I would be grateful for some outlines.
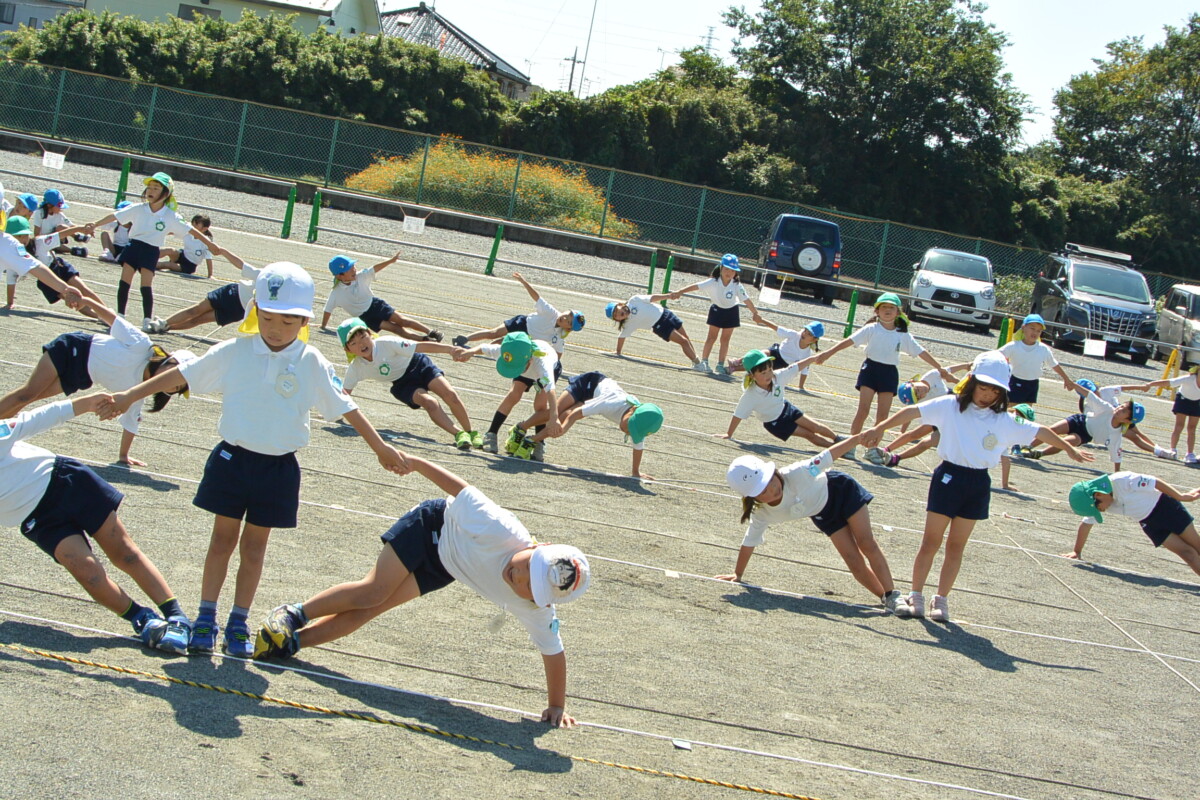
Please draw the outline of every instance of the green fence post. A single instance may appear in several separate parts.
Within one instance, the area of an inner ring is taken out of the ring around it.
[[[879,254],[877,261],[875,278],[874,283],[874,288],[878,289],[880,285],[880,281],[887,241],[890,229],[890,222],[885,222],[883,233],[881,239]]]
[[[615,169],[610,169],[609,176],[604,196],[604,205],[602,211],[602,216],[599,228],[598,237],[603,238],[606,221],[615,174]],[[652,276],[653,276],[653,257],[652,258]],[[653,277],[651,278],[651,285],[653,282]],[[652,255],[656,256],[657,252]]]
[[[1008,317],[1003,317],[999,327],[999,334],[997,344],[997,350],[1007,344],[1010,324],[1010,321]]]
[[[976,237],[974,253],[978,256],[980,253],[982,240]]]
[[[522,163],[523,163],[523,154],[519,153],[517,160],[512,188],[510,195],[508,210],[505,218],[510,220],[514,219],[515,205],[516,201]]]
[[[158,85],[153,85],[150,103],[146,120],[145,129],[141,151],[144,155],[148,150],[149,138],[151,134],[158,90]]]
[[[670,283],[675,263],[675,254],[669,254],[661,291],[663,293],[669,292]],[[661,303],[662,307],[666,307],[667,303],[664,299]]]
[[[707,186],[702,191],[697,213],[696,223],[694,230],[691,250],[692,254],[696,254],[699,233],[707,195]]]
[[[322,203],[322,195],[319,189],[314,194],[307,238],[307,243],[313,243],[317,241],[320,208]]]
[[[52,121],[51,130],[51,136],[57,136],[58,125],[63,98],[65,91],[65,85],[66,69],[60,69],[59,74],[59,81]]]
[[[651,253],[650,269],[647,292],[652,294],[653,292],[654,280],[656,268],[658,252],[657,249]]]
[[[288,239],[290,235],[295,204],[297,197],[297,188],[294,184],[289,191],[288,203],[283,220],[283,224],[281,234],[281,238]]]
[[[504,231],[504,223],[499,223],[497,229],[484,273],[489,276],[493,275],[494,268]]]
[[[858,300],[859,290],[854,288],[851,296],[848,313],[847,324],[844,329],[843,338],[849,337],[853,331]]]
[[[416,199],[416,203],[420,205],[422,201],[424,179],[430,148],[430,137],[426,136],[424,142],[424,152],[420,176],[419,177]]]
[[[248,111],[248,103],[243,101],[242,106],[234,157],[233,169],[236,171],[239,167],[241,150],[243,145],[245,128]]]
[[[340,118],[335,118],[332,136],[330,142],[324,179],[324,184],[327,188],[330,183],[334,155],[340,127]]]
[[[126,194],[129,176],[131,169],[131,158],[125,157],[122,163],[122,169],[118,184],[114,206],[124,201]]]

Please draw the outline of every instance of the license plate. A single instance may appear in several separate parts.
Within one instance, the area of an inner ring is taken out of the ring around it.
[[[1120,343],[1120,337],[1110,335],[1106,335],[1102,337],[1104,341],[1112,343]]]

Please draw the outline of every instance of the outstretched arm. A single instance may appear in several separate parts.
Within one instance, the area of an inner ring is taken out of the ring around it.
[[[536,289],[521,276],[519,272],[514,271],[511,276],[518,281],[525,289],[535,303],[540,299],[540,295]]]
[[[1155,485],[1156,489],[1165,495],[1181,502],[1192,502],[1200,498],[1200,487],[1187,492],[1182,492],[1160,479],[1155,478]]]
[[[861,443],[868,448],[878,445],[884,431],[902,424],[906,424],[920,417],[921,413],[920,406],[914,406],[905,407],[874,427],[864,431],[860,434],[862,438]]]
[[[667,299],[675,300],[683,295],[695,290],[699,287],[700,283],[698,282],[683,288],[675,290],[666,295]]]
[[[366,442],[376,455],[382,467],[386,470],[401,475],[407,474],[411,468],[405,455],[386,442],[382,438],[360,409],[355,409],[343,415],[343,419],[351,425]]]
[[[1081,521],[1077,530],[1076,538],[1073,550],[1063,556],[1069,559],[1079,559],[1093,524],[1091,524]]]
[[[422,458],[409,455],[406,460],[410,468],[435,484],[441,491],[455,497],[468,486],[466,481],[441,466]]]
[[[542,655],[546,677],[548,694],[548,707],[542,712],[541,720],[548,723],[554,727],[574,727],[576,720],[565,713],[566,688],[567,680],[567,666],[565,651],[551,656]]]
[[[382,270],[395,263],[399,258],[401,254],[401,250],[397,250],[395,254],[390,258],[374,265],[372,269],[377,274]]]
[[[821,353],[813,357],[812,363],[821,364],[833,356],[833,355],[854,345],[853,339],[847,337]]]
[[[740,582],[750,559],[754,551],[754,546],[743,545],[739,551],[735,566],[734,574],[722,574],[714,577],[718,580],[736,582]]]
[[[1039,425],[1038,428],[1037,440],[1058,448],[1064,451],[1074,460],[1081,463],[1094,461],[1094,457],[1091,454],[1080,451],[1056,433],[1050,427]]]
[[[955,383],[956,379],[952,373],[947,369],[941,366],[937,360],[929,351],[925,350],[918,356],[925,362],[938,371],[942,378],[951,384]]]

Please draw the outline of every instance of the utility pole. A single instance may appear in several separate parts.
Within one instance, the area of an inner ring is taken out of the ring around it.
[[[578,49],[576,45],[573,56],[569,58],[565,58],[562,60],[571,62],[571,69],[568,87],[568,93],[573,93],[573,78],[576,64],[580,63],[577,57]]]
[[[598,0],[594,0],[593,7],[587,40],[585,46],[585,55],[581,69],[580,96],[582,98],[582,90],[587,63],[590,51],[590,43],[594,26],[594,22]]]

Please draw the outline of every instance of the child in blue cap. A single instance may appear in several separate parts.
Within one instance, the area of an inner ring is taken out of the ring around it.
[[[702,349],[701,362],[708,372],[708,360],[714,344],[719,336],[720,342],[715,373],[719,375],[730,375],[726,360],[732,333],[740,324],[739,305],[744,303],[755,316],[758,312],[740,281],[740,265],[736,254],[726,253],[714,269],[710,278],[671,292],[668,298],[675,300],[692,291],[699,290],[707,294],[712,301],[707,315],[708,333]]]
[[[624,302],[609,302],[605,309],[606,317],[614,321],[619,331],[615,354],[621,357],[626,339],[639,329],[647,328],[664,341],[678,343],[694,370],[701,372],[711,371],[707,363],[698,358],[691,340],[684,328],[682,320],[672,311],[658,304],[670,297],[669,293],[645,295],[636,295]]]
[[[812,321],[797,331],[776,324],[766,319],[756,310],[753,315],[754,322],[773,331],[782,338],[764,350],[772,359],[772,368],[781,369],[795,362],[810,358],[815,350],[819,349],[819,340],[824,335],[825,327],[821,321]],[[733,374],[743,369],[742,358],[731,358],[727,363],[728,374]],[[805,391],[805,385],[810,369],[806,367],[801,370],[798,385],[799,391]]]
[[[1012,367],[1010,403],[1037,403],[1040,377],[1044,368],[1048,366],[1061,377],[1066,391],[1073,391],[1073,382],[1056,359],[1051,348],[1040,340],[1045,327],[1045,321],[1040,315],[1031,313],[1024,318],[1021,328],[1021,337],[1005,344],[1000,350],[1009,361]]]
[[[453,343],[457,346],[467,348],[472,342],[498,341],[511,332],[526,332],[532,339],[548,342],[557,351],[560,361],[565,351],[566,338],[572,333],[581,331],[586,323],[584,314],[577,310],[561,311],[544,298],[520,273],[514,271],[511,276],[522,285],[535,303],[534,313],[513,316],[497,327],[453,338]],[[519,393],[507,406],[506,413],[521,399]]]
[[[1117,404],[1105,400],[1093,382],[1084,378],[1071,386],[1083,398],[1084,413],[1074,414],[1050,426],[1050,430],[1072,445],[1088,444],[1094,441],[1107,448],[1115,470],[1119,472],[1122,455],[1121,444],[1128,430],[1145,419],[1146,410],[1144,405],[1132,400]],[[1047,445],[1041,448],[1021,448],[1021,455],[1036,459],[1061,452],[1061,448]],[[1107,388],[1117,390],[1146,390],[1145,384]]]
[[[338,255],[331,259],[328,265],[329,271],[334,277],[333,288],[325,304],[321,325],[321,330],[327,330],[333,309],[340,307],[354,317],[360,318],[374,333],[383,330],[411,340],[440,342],[443,337],[439,331],[432,329],[417,321],[399,314],[390,304],[373,294],[370,287],[376,275],[399,259],[401,252],[397,251],[391,258],[361,270],[356,269],[356,261],[344,255]]]

